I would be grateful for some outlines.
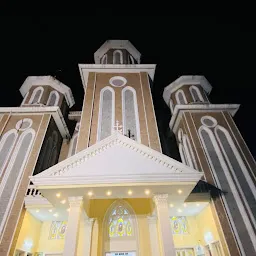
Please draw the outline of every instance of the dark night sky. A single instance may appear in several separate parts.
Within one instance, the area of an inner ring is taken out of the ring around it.
[[[57,78],[71,88],[77,104],[72,109],[80,111],[82,104],[83,90],[78,68],[78,63],[93,63],[93,53],[108,39],[128,39],[142,53],[142,63],[153,63],[157,65],[153,91],[156,111],[159,125],[163,131],[168,129],[168,123],[170,119],[170,114],[162,99],[162,89],[181,75],[204,75],[209,81],[213,87],[210,99],[212,103],[241,103],[240,109],[236,115],[235,120],[254,157],[256,157],[256,141],[255,137],[256,123],[255,113],[256,99],[254,89],[256,83],[254,73],[256,55],[254,34],[255,28],[251,28],[247,25],[229,19],[228,23],[223,19],[215,17],[196,16],[184,17],[149,17],[137,16],[114,17],[103,19],[96,17],[76,17],[68,16],[48,17],[33,16],[29,17],[0,17],[0,49],[1,81],[0,106],[18,106],[22,99],[19,89],[26,77],[30,75],[54,75],[59,68],[63,71],[57,74]]]

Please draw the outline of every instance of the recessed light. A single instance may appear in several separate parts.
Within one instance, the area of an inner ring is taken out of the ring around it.
[[[172,204],[169,205],[171,208],[175,206]]]
[[[67,203],[66,202],[66,200],[64,199],[60,202],[63,204]]]
[[[111,196],[112,194],[112,192],[110,190],[106,192],[107,197],[108,196]]]
[[[58,217],[58,213],[56,213],[52,215],[55,217]]]
[[[67,211],[70,212],[70,208],[68,208]]]
[[[183,211],[180,209],[176,210],[180,213]]]
[[[198,207],[201,205],[198,203],[195,205]]]
[[[132,195],[133,191],[132,193],[132,190],[129,190],[128,193],[128,195]]]
[[[187,207],[187,205],[188,204],[184,203],[184,207]]]
[[[39,209],[36,209],[37,214],[39,211]]]
[[[47,211],[51,212],[54,210],[50,209]]]
[[[88,196],[92,196],[93,194],[92,190],[91,192],[90,190],[87,194]]]
[[[179,189],[179,190],[177,191],[180,195],[183,191]]]
[[[62,195],[59,193],[57,193],[56,196],[58,198]]]
[[[150,190],[146,189],[145,192],[146,195],[149,195],[150,194]]]

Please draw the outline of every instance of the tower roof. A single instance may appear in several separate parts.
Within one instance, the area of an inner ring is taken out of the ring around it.
[[[32,86],[38,85],[43,86],[50,86],[54,88],[56,90],[60,92],[64,95],[68,105],[71,108],[75,103],[73,95],[71,90],[69,87],[62,83],[58,80],[51,76],[28,76],[22,85],[20,89],[20,91],[23,97],[25,97],[25,96]]]
[[[133,57],[139,64],[140,62],[140,57],[141,55],[139,51],[132,45],[130,41],[126,40],[107,40],[94,54],[94,59],[96,64],[100,64],[100,60],[107,51],[111,49],[126,49]]]

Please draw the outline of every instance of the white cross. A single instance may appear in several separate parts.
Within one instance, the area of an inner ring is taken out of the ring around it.
[[[124,126],[120,125],[119,126],[119,122],[120,121],[116,120],[116,123],[113,127],[114,131],[116,131],[122,134],[123,132],[122,127]]]

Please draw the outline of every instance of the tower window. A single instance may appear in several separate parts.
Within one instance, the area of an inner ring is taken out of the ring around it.
[[[189,89],[194,102],[204,102],[204,100],[200,91],[198,87],[196,86],[190,86],[190,87]]]
[[[99,114],[98,125],[97,140],[99,141],[111,135],[114,124],[115,112],[115,93],[113,89],[111,87],[107,86],[108,87],[103,88],[100,93]]]
[[[107,54],[106,54],[102,57],[101,62],[101,64],[107,64]]]
[[[123,64],[123,54],[121,50],[115,50],[113,53],[113,64]]]
[[[133,87],[126,86],[122,91],[122,100],[123,120],[123,130],[124,134],[129,136],[139,142],[140,142],[140,130],[138,112],[138,108],[137,101],[136,92]]]
[[[59,93],[55,90],[53,91],[51,91],[51,92],[48,99],[47,104],[47,106],[57,106],[59,102],[59,97],[60,97]]]
[[[39,104],[44,91],[44,88],[42,87],[38,87],[34,89],[31,97],[29,101],[29,104]]]
[[[176,100],[178,105],[183,105],[187,104],[187,100],[183,90],[178,90],[175,95]]]
[[[123,77],[119,76],[115,76],[113,77],[109,80],[109,82],[110,84],[115,87],[120,87],[124,86],[127,82],[127,80]]]
[[[134,59],[132,55],[129,55],[130,62],[131,64],[135,64]]]

